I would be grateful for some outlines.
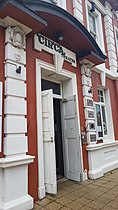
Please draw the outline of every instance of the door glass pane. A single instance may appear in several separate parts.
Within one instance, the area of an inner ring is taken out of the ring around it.
[[[61,93],[60,84],[55,83],[47,80],[42,79],[41,82],[41,88],[42,92],[44,90],[52,89],[53,90],[53,94],[56,94],[61,95]]]
[[[98,137],[103,137],[103,133],[102,124],[101,116],[100,105],[96,104],[96,109],[97,123],[97,127]]]
[[[106,119],[105,108],[106,107],[102,106],[102,111],[103,123],[104,135],[107,135],[107,126]]]

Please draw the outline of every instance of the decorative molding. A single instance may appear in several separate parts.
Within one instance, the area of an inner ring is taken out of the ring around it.
[[[104,71],[100,73],[101,79],[101,83],[104,88],[106,85],[106,73]]]
[[[92,70],[91,69],[91,65],[89,64],[85,65],[84,63],[81,67],[81,74],[85,75],[86,76],[91,78]]]
[[[16,47],[20,48],[24,48],[25,46],[25,33],[21,28],[17,26],[13,27],[13,28],[9,26],[10,40],[11,40],[13,45]]]
[[[10,168],[16,166],[22,165],[26,165],[32,162],[33,162],[35,157],[33,156],[27,155],[23,155],[22,157],[19,155],[16,156],[11,158],[12,157],[1,158],[0,161],[0,168]]]
[[[83,97],[84,103],[85,120],[86,133],[87,143],[90,144],[94,143],[95,145],[96,141],[96,135],[95,118],[95,113],[93,105],[93,101],[92,84],[91,78],[92,70],[92,64],[88,63],[85,60],[80,63],[82,63],[81,68],[82,81],[83,89],[83,93],[84,99]]]

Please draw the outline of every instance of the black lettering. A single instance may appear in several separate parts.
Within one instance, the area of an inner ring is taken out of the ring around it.
[[[48,47],[53,50],[53,48],[54,42],[50,40],[48,40]]]
[[[60,46],[58,44],[54,44],[54,50],[57,52],[59,52]]]
[[[45,46],[48,47],[48,40],[49,39],[45,38]]]
[[[45,39],[44,36],[38,34],[38,39],[41,44],[44,44],[45,43],[44,40]]]

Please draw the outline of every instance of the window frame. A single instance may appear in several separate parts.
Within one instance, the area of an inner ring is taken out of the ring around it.
[[[104,102],[99,101],[94,103],[95,109],[95,116],[96,128],[97,140],[99,140],[103,139],[108,138],[109,134],[109,131],[108,126],[109,128],[108,123],[107,114],[106,107],[106,103],[105,90],[104,89],[100,89],[99,87],[98,92],[99,90],[103,92],[103,96]],[[102,130],[103,136],[101,137],[98,136],[97,121],[96,106],[97,105],[101,106],[100,107],[101,118]],[[107,129],[107,134],[104,133],[104,127],[103,122],[104,124],[103,118],[102,107],[103,105],[105,110],[105,114]]]
[[[90,20],[89,21],[88,19],[89,25],[89,31],[93,38],[94,38],[95,35],[95,40],[97,40],[97,35],[96,22],[96,18],[98,18],[89,11],[88,12],[88,16],[89,20],[91,15],[92,18],[94,18],[95,24],[95,30],[91,30],[90,25]],[[93,26],[94,29],[94,22],[92,26]]]
[[[97,36],[95,41],[96,41],[99,46],[104,54],[106,54],[105,49],[104,37],[102,23],[102,17],[103,13],[99,11],[102,11],[100,10],[99,9],[97,5],[95,11],[96,12],[91,13],[96,19],[96,23],[97,27],[96,28],[96,32]],[[90,33],[89,20],[89,15],[91,7],[91,3],[87,0],[86,1],[86,10],[87,24],[87,28]],[[97,4],[96,0],[95,0],[96,6]]]

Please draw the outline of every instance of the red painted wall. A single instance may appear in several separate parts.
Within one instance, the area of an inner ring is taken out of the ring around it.
[[[72,15],[74,14],[73,9],[73,0],[66,0],[66,7],[68,12]]]
[[[106,86],[109,88],[110,92],[111,105],[112,109],[113,122],[114,128],[115,139],[118,140],[118,102],[117,83],[116,85],[117,81],[112,80],[108,78],[107,78],[106,82]]]
[[[4,46],[5,41],[4,38],[5,40],[5,35],[4,28],[0,27],[0,81],[2,81],[3,83],[3,92],[4,94],[4,79],[5,81],[4,74],[4,61],[5,55],[4,57],[5,51],[5,44]],[[2,147],[3,145],[3,131],[2,133]],[[3,153],[4,152],[0,153],[0,157],[3,157]],[[4,103],[2,104],[3,106],[3,114],[4,112]],[[2,119],[2,125],[4,125],[3,118]],[[2,127],[2,131],[4,128],[5,127]],[[3,152],[3,147],[2,150]]]
[[[28,138],[29,154],[35,156],[35,160],[34,163],[30,164],[29,167],[29,194],[34,197],[35,200],[39,199],[38,198],[38,175],[38,160],[37,141],[37,126],[36,99],[36,71],[35,58],[38,58],[45,61],[53,64],[52,56],[50,54],[43,52],[38,52],[33,50],[33,37],[31,37],[27,39],[27,63],[26,67],[27,71],[27,96],[28,104],[27,102],[28,114],[27,116],[28,120]]]

